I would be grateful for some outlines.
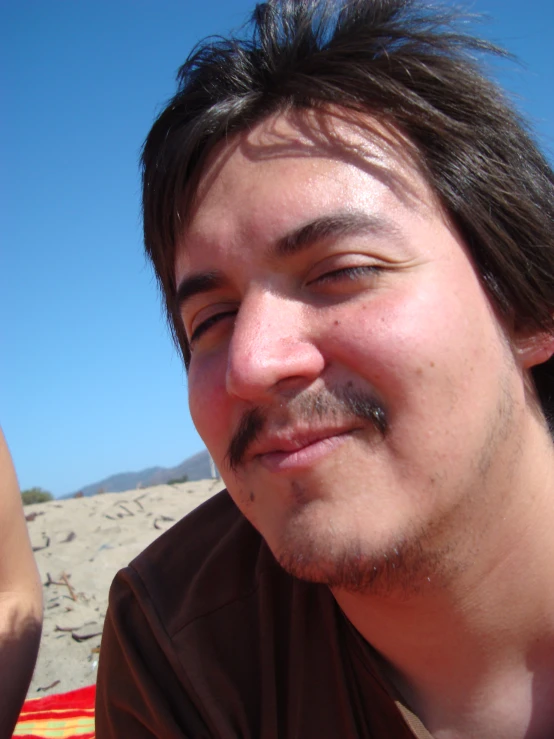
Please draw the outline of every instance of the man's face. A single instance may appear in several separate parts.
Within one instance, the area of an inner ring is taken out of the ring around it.
[[[181,316],[192,347],[188,381],[191,415],[236,504],[266,540],[276,557],[294,574],[338,587],[362,588],[397,569],[405,579],[429,575],[457,538],[467,540],[475,520],[491,517],[507,484],[511,460],[517,448],[516,424],[524,404],[522,385],[510,348],[461,241],[399,142],[386,146],[379,136],[337,119],[310,116],[299,126],[283,115],[268,120],[216,150],[203,174],[191,217],[179,245],[175,267],[182,305]]]

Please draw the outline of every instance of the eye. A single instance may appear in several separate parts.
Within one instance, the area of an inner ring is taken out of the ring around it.
[[[225,318],[236,315],[236,310],[231,310],[214,314],[205,320],[196,327],[192,333],[189,342],[191,345],[218,323]]]
[[[343,281],[354,281],[360,278],[374,275],[378,272],[380,268],[374,265],[358,265],[349,267],[341,268],[327,272],[311,280],[309,284],[322,284]]]

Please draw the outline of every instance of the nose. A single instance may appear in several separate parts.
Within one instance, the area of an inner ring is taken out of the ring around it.
[[[308,385],[321,374],[325,365],[325,360],[313,338],[305,307],[301,302],[284,297],[268,291],[260,291],[245,297],[238,312],[229,346],[227,361],[226,387],[229,394],[251,401],[261,401],[277,394],[297,391]]]

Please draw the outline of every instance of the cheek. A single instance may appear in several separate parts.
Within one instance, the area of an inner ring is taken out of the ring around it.
[[[486,344],[465,313],[462,303],[455,295],[441,296],[435,291],[421,290],[416,294],[404,294],[397,292],[393,295],[369,300],[356,306],[344,306],[328,324],[329,328],[327,339],[330,362],[336,361],[367,381],[389,404],[437,401],[442,391],[451,398],[453,386],[468,379]]]
[[[224,377],[215,362],[210,363],[203,363],[201,367],[191,364],[188,377],[188,392],[189,408],[192,420],[199,434],[214,457],[219,453],[219,448],[225,443],[224,438],[225,432],[229,424],[230,412],[225,391]]]
[[[390,370],[396,371],[412,363],[410,359],[415,349],[420,353],[422,345],[432,354],[432,341],[429,345],[429,337],[433,338],[436,332],[429,324],[427,315],[423,316],[423,306],[416,300],[394,296],[389,298],[371,299],[356,306],[346,306],[338,312],[329,332],[329,338],[335,352],[340,354],[342,359],[350,363],[356,363],[358,369],[371,374],[375,373],[388,375]]]

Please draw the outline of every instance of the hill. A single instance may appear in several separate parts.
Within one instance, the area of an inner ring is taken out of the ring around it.
[[[74,497],[77,492],[82,492],[86,498],[102,492],[122,492],[138,488],[150,487],[166,483],[172,480],[181,479],[186,475],[189,481],[208,479],[212,477],[208,452],[204,450],[188,458],[178,465],[170,468],[158,467],[152,467],[136,472],[118,473],[99,481],[82,487],[77,491],[61,497],[65,499]]]

